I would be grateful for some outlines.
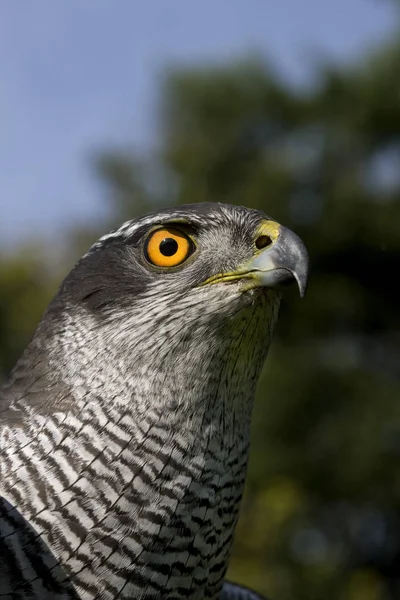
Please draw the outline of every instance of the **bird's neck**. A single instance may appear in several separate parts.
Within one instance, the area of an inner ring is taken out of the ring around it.
[[[33,413],[29,402],[18,401],[30,429],[24,430],[21,447],[10,455],[8,468],[13,473],[3,493],[42,534],[44,540],[68,573],[82,598],[91,598],[89,590],[94,583],[100,590],[109,590],[110,599],[123,588],[132,597],[176,597],[176,589],[181,589],[184,598],[217,598],[227,563],[244,483],[248,455],[250,414],[256,383],[269,343],[269,332],[260,330],[260,323],[244,323],[233,336],[225,335],[211,347],[208,338],[199,336],[194,350],[189,331],[182,332],[182,342],[174,348],[159,340],[159,349],[148,356],[138,355],[121,340],[91,339],[92,345],[70,348],[65,340],[58,341],[57,352],[63,352],[62,372],[50,376],[48,389],[59,397],[59,409],[46,414]],[[266,340],[264,352],[251,353],[261,335]],[[28,477],[19,477],[28,464]]]

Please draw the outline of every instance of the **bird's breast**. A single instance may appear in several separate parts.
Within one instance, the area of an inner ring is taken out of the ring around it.
[[[104,598],[111,600],[119,593],[121,598],[217,598],[226,568],[243,488],[249,446],[244,435],[223,437],[213,421],[201,431],[192,429],[184,431],[174,427],[174,436],[159,416],[149,414],[140,422],[132,417],[116,420],[110,411],[107,420],[100,415],[84,422],[57,416],[47,419],[46,427],[41,423],[40,436],[32,437],[31,445],[15,448],[10,458],[9,478],[4,487],[5,497],[42,538],[48,550],[41,558],[42,568],[46,570],[50,556],[60,564],[82,599],[91,600],[100,589]],[[58,442],[50,452],[48,447],[49,438]],[[14,536],[26,536],[21,526]]]

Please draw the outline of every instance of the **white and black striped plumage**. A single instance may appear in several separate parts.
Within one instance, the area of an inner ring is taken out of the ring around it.
[[[217,204],[203,204],[162,211],[134,220],[100,239],[69,273],[0,394],[1,470],[0,493],[0,599],[86,600],[255,598],[252,593],[228,584],[222,588],[245,478],[249,446],[249,426],[256,383],[271,341],[280,301],[279,283],[294,277],[304,292],[308,257],[298,237],[257,211]],[[193,241],[189,258],[175,268],[154,267],[144,251],[150,232],[166,226],[180,230]]]

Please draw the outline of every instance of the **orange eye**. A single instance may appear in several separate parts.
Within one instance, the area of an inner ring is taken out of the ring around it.
[[[148,238],[145,249],[145,255],[149,262],[158,267],[173,267],[179,265],[187,259],[191,252],[191,241],[187,236],[177,229],[171,228],[164,228],[153,232]]]

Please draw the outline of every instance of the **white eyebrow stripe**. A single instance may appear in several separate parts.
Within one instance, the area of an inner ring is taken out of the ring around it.
[[[121,238],[122,240],[127,239],[134,234],[136,230],[145,225],[150,225],[159,221],[161,215],[152,215],[147,217],[141,218],[137,221],[135,220],[131,220],[127,221],[121,225],[118,229],[113,230],[105,234],[98,239],[89,249],[85,256],[104,245],[108,240]]]
[[[167,210],[163,209],[158,212],[153,213],[124,222],[120,227],[105,234],[96,241],[90,248],[85,256],[102,247],[108,240],[119,239],[123,242],[133,235],[137,230],[145,226],[150,226],[154,224],[161,224],[166,221],[170,221],[174,219],[190,219],[194,224],[201,225],[205,219],[211,224],[216,226],[234,222],[235,225],[245,224],[249,217],[249,213],[259,211],[254,211],[241,207],[235,207],[218,203],[215,203],[214,207],[209,207],[206,214],[196,214],[195,210],[188,210],[182,207],[181,211],[179,207]],[[263,215],[265,219],[268,216]]]

